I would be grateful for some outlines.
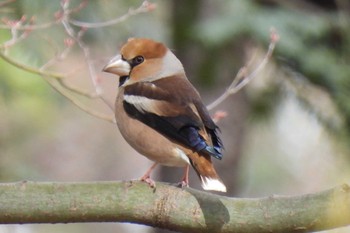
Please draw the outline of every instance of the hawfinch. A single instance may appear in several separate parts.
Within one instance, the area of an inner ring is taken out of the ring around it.
[[[189,164],[193,167],[200,179],[203,189],[226,192],[226,188],[216,172],[211,161],[211,157],[221,159],[222,142],[218,136],[218,128],[211,118],[206,108],[202,102],[199,94],[188,80],[181,62],[164,44],[149,39],[139,38],[131,38],[122,47],[119,55],[115,56],[102,70],[119,76],[119,88],[115,106],[115,117],[121,133],[127,142],[140,153],[155,162],[141,179],[154,187],[155,183],[150,177],[151,172],[157,164],[180,167],[186,167],[181,186],[188,186],[188,176]]]

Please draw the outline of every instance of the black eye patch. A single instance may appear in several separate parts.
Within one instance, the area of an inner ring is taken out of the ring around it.
[[[131,65],[132,67],[136,66],[140,64],[144,61],[144,57],[142,56],[137,56],[131,60]]]

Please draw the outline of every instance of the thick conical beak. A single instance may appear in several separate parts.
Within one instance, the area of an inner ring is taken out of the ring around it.
[[[128,76],[130,72],[131,68],[130,64],[126,61],[122,59],[121,55],[117,55],[117,56],[111,59],[108,63],[103,69],[104,72],[107,72],[115,74],[119,76]]]

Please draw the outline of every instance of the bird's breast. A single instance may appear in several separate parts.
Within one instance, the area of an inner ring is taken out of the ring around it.
[[[180,146],[174,143],[155,130],[143,123],[138,120],[133,118],[126,113],[123,106],[124,97],[124,93],[123,88],[120,88],[116,101],[115,108],[115,115],[118,127],[122,135],[125,139],[133,148],[146,157],[151,160],[167,166],[178,166],[180,167],[189,164],[189,159],[184,151],[187,151]]]

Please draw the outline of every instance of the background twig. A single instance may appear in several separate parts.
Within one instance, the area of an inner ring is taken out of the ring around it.
[[[263,59],[258,66],[254,68],[254,70],[249,73],[247,70],[247,67],[242,67],[238,72],[236,76],[233,80],[229,87],[224,93],[211,103],[212,104],[207,105],[208,110],[211,110],[220,104],[225,100],[231,95],[236,93],[253,80],[266,65],[270,57],[271,57],[275,47],[279,39],[279,36],[274,28],[272,28],[270,34],[270,43],[266,54],[265,55]]]

